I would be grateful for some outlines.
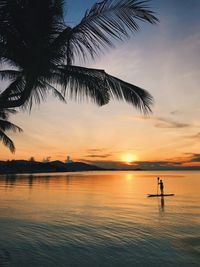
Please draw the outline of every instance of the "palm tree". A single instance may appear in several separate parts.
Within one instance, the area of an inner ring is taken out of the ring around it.
[[[8,147],[11,152],[14,153],[15,151],[15,147],[13,141],[4,133],[9,130],[16,132],[21,132],[22,130],[21,128],[10,122],[8,120],[10,114],[16,113],[17,112],[13,109],[3,109],[5,110],[0,110],[0,139],[6,147]]]
[[[131,33],[140,30],[137,21],[147,22],[151,24],[156,24],[158,20],[152,11],[148,9],[147,1],[133,0],[105,0],[95,4],[86,12],[80,23],[72,27],[66,24],[64,20],[64,0],[0,0],[0,62],[8,67],[0,71],[0,76],[2,80],[9,80],[10,83],[7,88],[1,91],[0,98],[0,108],[14,108],[29,105],[30,108],[34,102],[38,103],[45,99],[50,90],[60,100],[65,101],[66,95],[70,98],[77,99],[90,99],[95,103],[99,105],[105,105],[112,99],[122,100],[127,102],[144,112],[150,112],[153,100],[152,96],[145,90],[108,74],[103,70],[97,69],[93,69],[75,65],[75,59],[79,58],[84,60],[90,56],[93,58],[99,54],[103,48],[115,46],[116,40],[127,39]]]

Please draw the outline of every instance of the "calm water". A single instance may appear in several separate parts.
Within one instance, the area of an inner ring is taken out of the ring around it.
[[[0,176],[0,266],[27,267],[31,266],[42,267],[65,266],[76,267],[99,267],[166,266],[200,266],[200,222],[199,218],[200,190],[200,172],[114,172],[106,173],[90,172],[92,173],[55,174]],[[165,198],[163,203],[159,198],[147,198],[146,193],[156,193],[156,176],[161,176],[164,180],[166,193],[175,193],[177,196]]]

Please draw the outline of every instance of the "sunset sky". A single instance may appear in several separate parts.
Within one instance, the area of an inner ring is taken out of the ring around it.
[[[121,102],[113,101],[102,107],[98,107],[90,103],[77,103],[69,100],[64,104],[50,96],[47,101],[39,106],[34,106],[31,112],[21,111],[10,120],[20,126],[24,132],[19,134],[7,133],[15,142],[16,152],[13,156],[6,147],[1,146],[0,160],[15,159],[27,159],[33,156],[39,161],[49,156],[54,160],[65,160],[68,154],[75,160],[79,160],[107,166],[114,166],[122,161],[126,162],[127,154],[132,155],[133,162],[138,161],[142,164],[169,164],[186,165],[200,165],[200,58],[200,0],[152,0],[150,4],[151,9],[155,11],[161,22],[155,26],[140,23],[141,30],[129,40],[123,43],[118,43],[116,48],[105,51],[97,60],[86,62],[86,66],[103,69],[110,74],[146,89],[153,95],[155,102],[152,113],[147,118],[133,107]],[[66,8],[66,22],[73,26],[79,22],[86,9],[97,1],[91,0],[68,0]]]

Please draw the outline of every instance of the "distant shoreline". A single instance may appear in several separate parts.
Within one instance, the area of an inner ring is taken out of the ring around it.
[[[109,168],[102,168],[94,165],[83,163],[85,162],[78,162],[64,163],[60,161],[45,162],[41,162],[21,160],[13,160],[11,161],[0,161],[0,175],[30,174],[53,173],[58,173],[81,172],[89,172],[93,171],[106,172],[104,171],[113,172],[118,172],[120,171],[125,172],[132,171],[136,172],[145,171],[154,171],[158,172],[165,171],[200,171],[200,167],[188,167],[176,169],[174,168],[170,168],[166,169],[164,168],[154,169],[126,168],[116,169],[112,168],[108,169]]]

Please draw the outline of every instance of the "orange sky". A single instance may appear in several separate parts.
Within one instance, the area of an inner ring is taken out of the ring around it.
[[[87,66],[104,69],[109,73],[122,79],[147,89],[155,97],[155,104],[153,108],[153,113],[149,117],[145,117],[129,105],[119,102],[112,102],[106,106],[100,108],[88,103],[76,103],[67,99],[67,105],[57,101],[50,96],[46,103],[33,107],[31,114],[21,111],[10,119],[25,131],[21,134],[7,133],[15,141],[16,151],[14,155],[1,145],[0,160],[15,159],[27,159],[33,156],[39,161],[50,155],[51,159],[65,160],[68,154],[75,160],[84,159],[90,161],[121,161],[124,154],[132,154],[140,161],[176,161],[177,156],[182,162],[185,157],[190,161],[200,152],[200,123],[199,119],[200,109],[199,101],[200,97],[200,63],[199,59],[200,49],[200,37],[199,30],[200,20],[197,14],[195,5],[188,10],[185,5],[173,6],[173,1],[170,0],[168,8],[159,4],[159,1],[154,1],[154,8],[158,3],[157,9],[161,23],[157,26],[147,25],[142,25],[141,30],[135,37],[104,54],[94,62],[87,62]],[[199,164],[197,155],[196,161],[188,164]],[[182,22],[182,15],[188,23]]]

